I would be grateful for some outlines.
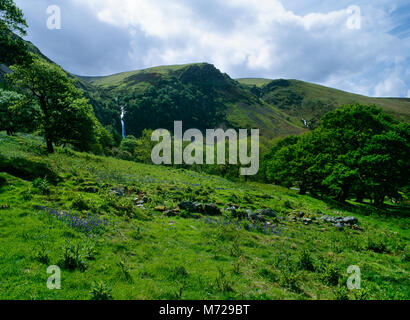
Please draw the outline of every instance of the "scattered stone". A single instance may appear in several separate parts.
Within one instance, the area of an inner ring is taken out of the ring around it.
[[[237,212],[237,207],[236,209],[233,205],[232,207],[229,207],[225,209],[225,210],[229,212],[234,216],[235,216]]]
[[[302,220],[304,224],[304,225],[308,225],[312,223],[312,219],[308,218],[303,218]]]
[[[300,218],[303,218],[305,215],[305,213],[301,211],[297,212],[295,212],[295,215]]]
[[[162,212],[166,211],[166,210],[165,206],[158,206],[153,209],[156,211]]]
[[[178,205],[180,209],[185,210],[189,212],[195,212],[196,208],[195,203],[186,201],[187,202],[182,202]]]
[[[274,210],[270,209],[262,209],[255,212],[258,213],[260,215],[272,218],[276,218],[277,216],[276,212]]]
[[[342,231],[344,229],[344,225],[341,223],[339,222],[333,225],[339,230]]]
[[[123,197],[124,195],[124,191],[122,189],[118,188],[114,188],[109,191],[119,197]]]
[[[214,204],[205,204],[203,210],[206,215],[214,216],[219,215],[223,214],[222,213],[219,207],[218,207]]]
[[[356,225],[358,223],[358,219],[354,217],[346,217],[348,218],[344,218],[343,221],[344,224],[352,225]]]

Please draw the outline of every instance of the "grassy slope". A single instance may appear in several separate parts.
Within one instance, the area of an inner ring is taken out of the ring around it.
[[[339,291],[338,286],[330,282],[333,268],[340,273],[339,286],[344,286],[347,277],[346,270],[349,265],[361,266],[364,290],[357,292],[356,296],[378,299],[410,299],[409,236],[408,210],[404,208],[392,208],[390,218],[371,208],[352,205],[341,208],[335,204],[299,195],[293,191],[273,186],[228,181],[218,177],[203,175],[188,171],[139,164],[58,149],[55,155],[45,156],[41,139],[24,136],[10,138],[0,133],[0,257],[0,299],[88,299],[94,281],[103,281],[112,288],[112,296],[118,299],[334,299]],[[226,217],[231,224],[206,223],[205,217],[191,217],[181,213],[171,218],[153,209],[159,205],[174,208],[180,200],[194,200],[217,203],[222,209],[232,202],[248,209],[272,208],[278,212],[280,219],[272,222],[277,233],[268,235],[260,231],[247,231],[242,226],[235,227],[232,218]],[[53,264],[60,265],[66,241],[82,244],[93,259],[88,259],[86,271],[62,269],[62,290],[51,291],[46,288],[46,266]],[[108,218],[114,223],[100,233],[87,237],[83,232],[71,227],[45,212],[33,209],[35,205],[72,211],[76,216],[95,216]],[[359,218],[363,232],[346,229],[341,232],[329,225],[319,222],[306,226],[299,222],[292,222],[289,216],[301,211],[312,218],[322,215],[353,215]],[[50,187],[50,194],[44,195],[33,187],[32,181],[39,167],[51,177],[55,172],[59,177],[58,182]],[[297,266],[302,250],[309,250],[316,270],[309,271]],[[130,205],[138,190],[151,199],[144,211]],[[126,185],[130,191],[129,198],[115,198],[105,190]],[[38,252],[46,252],[51,259],[47,264],[41,263],[35,257]],[[83,190],[95,187],[99,193],[88,193]],[[81,212],[77,209],[80,204],[88,209]]]
[[[302,118],[308,121],[311,126],[317,126],[320,118],[326,113],[342,105],[354,103],[371,104],[376,104],[401,121],[410,121],[410,99],[402,99],[372,98],[358,95],[318,85],[296,80],[275,80],[252,78],[233,80],[227,75],[222,75],[217,69],[209,70],[209,64],[203,63],[183,65],[164,66],[117,74],[105,77],[82,77],[83,81],[93,86],[105,89],[116,94],[135,92],[143,92],[150,85],[154,86],[162,79],[173,77],[180,79],[189,72],[191,73],[189,82],[195,80],[195,74],[201,83],[206,81],[208,74],[212,82],[215,78],[217,83],[211,84],[216,90],[218,98],[225,102],[228,126],[236,128],[260,128],[263,145],[267,145],[268,141],[274,138],[303,133],[307,130]],[[285,82],[286,86],[282,86],[281,82]],[[205,77],[203,71],[207,72]]]
[[[290,83],[288,92],[284,92],[285,97],[290,92],[300,95],[303,99],[305,107],[301,106],[298,106],[292,110],[285,111],[291,116],[302,116],[309,120],[312,116],[315,110],[310,110],[307,106],[307,101],[316,101],[321,100],[325,102],[332,101],[338,106],[349,104],[359,103],[367,105],[377,105],[393,116],[397,119],[403,121],[410,121],[410,99],[406,98],[376,98],[363,96],[315,84],[297,80],[284,80]],[[264,94],[263,99],[269,101],[269,96],[271,93],[267,87],[272,81],[272,80],[260,79],[254,78],[256,79],[238,79],[239,82],[248,86],[255,86],[262,89]],[[281,81],[279,80],[273,80],[274,81]],[[277,88],[275,88],[276,93]]]

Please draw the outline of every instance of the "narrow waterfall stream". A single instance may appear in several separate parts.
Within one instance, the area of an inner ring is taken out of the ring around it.
[[[121,106],[121,118],[122,132],[122,136],[125,140],[126,137],[125,126],[124,118],[125,114],[125,110],[124,107]]]

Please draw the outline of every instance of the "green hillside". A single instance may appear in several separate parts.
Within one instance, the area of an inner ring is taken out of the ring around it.
[[[366,104],[374,104],[382,108],[397,119],[403,121],[410,121],[410,99],[388,98],[371,98],[297,80],[276,80],[249,78],[233,80],[227,74],[223,74],[212,65],[205,63],[184,65],[164,66],[129,72],[103,77],[80,77],[83,81],[89,83],[92,87],[97,88],[118,97],[141,95],[153,88],[160,90],[164,86],[164,82],[180,83],[183,88],[195,87],[200,92],[213,97],[223,105],[217,126],[239,128],[260,128],[263,142],[279,137],[303,133],[318,126],[321,116],[343,105],[357,103]],[[124,104],[131,110],[137,106],[126,104],[133,99],[128,99]],[[125,122],[131,123],[136,119],[128,117]],[[145,124],[150,127],[149,119]],[[139,114],[145,110],[140,108]],[[132,134],[139,134],[131,131]]]
[[[295,122],[299,122],[303,119],[307,120],[308,125],[312,128],[317,126],[320,119],[324,114],[337,108],[343,105],[358,103],[366,105],[376,105],[400,121],[410,121],[410,99],[402,98],[375,98],[354,94],[339,90],[311,83],[295,80],[287,80],[281,79],[268,81],[267,79],[239,79],[238,81],[258,91],[262,100],[269,104],[276,106],[292,118]]]
[[[0,133],[0,257],[0,299],[177,299],[409,299],[409,231],[408,208],[391,206],[381,210],[365,204],[339,204],[299,195],[294,191],[266,184],[232,182],[219,177],[163,167],[140,164],[75,152],[69,149],[56,148],[56,154],[44,155],[41,138],[24,135],[9,137]],[[350,292],[346,291],[347,269],[351,264],[361,267],[362,289]],[[48,265],[60,265],[62,274],[61,290],[48,290],[45,284],[50,275],[45,272]],[[333,221],[342,221],[344,228],[335,227]]]

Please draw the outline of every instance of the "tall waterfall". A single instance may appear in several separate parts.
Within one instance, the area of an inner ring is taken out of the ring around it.
[[[126,112],[125,111],[124,107],[121,106],[121,119],[122,131],[122,135],[124,139],[126,138],[125,127],[124,117]]]

